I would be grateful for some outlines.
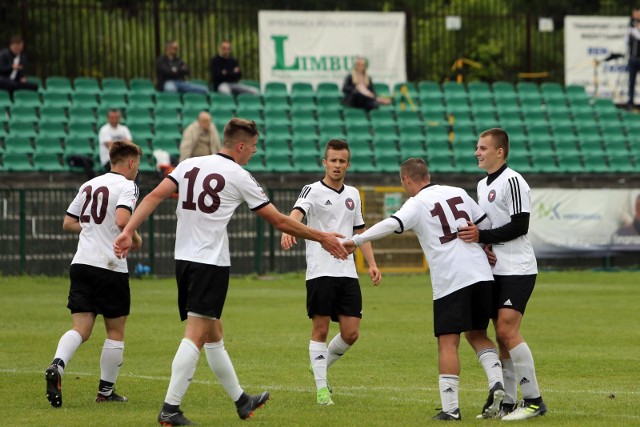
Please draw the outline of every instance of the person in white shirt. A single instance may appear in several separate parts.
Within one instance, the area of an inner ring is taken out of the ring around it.
[[[308,315],[312,320],[312,330],[309,348],[309,355],[317,389],[316,396],[317,403],[321,405],[332,405],[331,390],[327,382],[327,370],[348,351],[359,337],[359,328],[362,315],[362,297],[353,255],[346,260],[335,259],[316,242],[306,241],[306,259],[307,263],[306,280],[307,296],[306,303]],[[356,188],[344,184],[345,176],[350,163],[350,150],[347,141],[332,138],[326,145],[323,165],[326,171],[323,180],[304,186],[289,216],[301,222],[306,216],[308,226],[322,230],[333,230],[346,235],[363,232],[365,227],[359,192]],[[381,274],[376,264],[371,245],[366,243],[361,249],[369,268],[369,275],[374,285],[378,285],[381,279]],[[331,320],[339,322],[340,331],[327,346],[326,342]],[[285,250],[292,248],[297,242],[294,236],[282,233],[281,246]]]
[[[489,324],[493,278],[488,259],[482,247],[475,243],[466,243],[457,238],[457,228],[470,221],[483,227],[490,227],[490,223],[476,202],[462,188],[432,184],[425,160],[412,157],[401,164],[400,175],[403,188],[411,196],[395,214],[373,226],[361,234],[357,234],[343,244],[351,252],[365,243],[382,238],[390,234],[413,230],[428,261],[433,292],[434,333],[438,341],[439,387],[442,406],[441,412],[432,418],[435,420],[461,420],[458,395],[460,368],[458,350],[461,332],[486,328]],[[502,385],[502,372],[495,345],[487,336],[478,337],[474,345],[486,349],[484,365],[490,380],[493,400],[486,410],[497,413],[504,393]]]
[[[527,235],[530,220],[531,198],[529,185],[520,174],[508,167],[509,141],[507,133],[503,129],[493,128],[480,134],[475,153],[479,167],[487,171],[487,176],[478,183],[477,190],[479,204],[491,221],[493,229],[480,230],[472,224],[459,228],[458,236],[466,242],[479,242],[491,246],[496,258],[493,274],[495,280],[492,318],[499,346],[505,384],[505,396],[502,409],[498,415],[504,420],[519,420],[544,415],[547,410],[540,393],[532,353],[520,332],[520,327],[527,303],[534,289],[537,273],[536,257]],[[475,330],[466,334],[472,345],[477,338],[486,336],[486,330]],[[516,407],[518,383],[524,399],[522,405]]]
[[[102,175],[85,182],[67,210],[63,225],[65,231],[79,233],[78,249],[70,266],[70,288],[67,306],[72,313],[73,327],[61,337],[52,363],[45,373],[47,399],[53,407],[62,407],[61,378],[65,368],[80,345],[89,339],[98,314],[103,314],[107,337],[102,348],[100,381],[96,402],[126,402],[128,398],[115,394],[115,383],[123,360],[125,323],[130,310],[130,294],[127,261],[113,255],[112,242],[129,221],[139,196],[138,188],[133,181],[137,174],[142,150],[136,145],[129,142],[119,141],[110,146],[111,172]],[[133,236],[133,249],[139,248],[143,242],[136,232]]]
[[[116,141],[132,141],[132,137],[128,128],[124,125],[120,124],[121,112],[117,109],[109,109],[107,116],[107,123],[100,128],[98,136],[99,144],[99,153],[101,165],[106,173],[110,170],[110,166],[109,151],[112,144]]]
[[[221,317],[229,283],[230,259],[227,225],[237,207],[245,201],[251,210],[278,229],[296,236],[320,242],[323,248],[340,259],[346,259],[348,254],[337,238],[343,236],[337,233],[322,232],[308,227],[279,212],[249,172],[242,168],[256,152],[258,132],[255,122],[234,117],[224,127],[222,149],[217,154],[186,159],[177,166],[141,203],[127,226],[114,242],[116,256],[125,257],[131,246],[133,233],[154,210],[162,200],[172,197],[177,191],[180,195],[176,209],[177,221],[175,251],[179,311],[181,319],[187,321],[184,337],[173,360],[170,383],[158,420],[162,425],[187,425],[191,423],[180,410],[180,406],[195,371],[200,352],[203,347],[210,367],[235,404],[240,419],[250,418],[256,409],[264,405],[269,398],[268,391],[258,395],[249,395],[241,388],[230,359],[224,346]]]

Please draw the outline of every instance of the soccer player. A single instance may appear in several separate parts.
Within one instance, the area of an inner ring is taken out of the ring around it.
[[[142,151],[138,146],[130,142],[118,141],[113,143],[109,151],[111,171],[84,183],[69,207],[63,222],[63,230],[79,234],[78,248],[70,267],[70,288],[67,307],[71,310],[73,327],[61,337],[52,363],[45,373],[47,398],[53,407],[62,407],[61,378],[65,368],[80,345],[89,339],[98,313],[103,315],[107,336],[104,343],[100,362],[101,374],[96,402],[126,402],[128,398],[115,394],[115,384],[123,360],[125,323],[130,310],[130,295],[127,262],[114,256],[112,246],[113,241],[130,219],[139,195],[138,188],[133,181],[137,175]],[[139,248],[143,242],[136,232],[133,236],[133,249]]]
[[[230,260],[227,225],[235,210],[241,203],[246,202],[251,210],[280,230],[304,238],[320,242],[325,249],[341,259],[346,259],[348,254],[338,240],[342,235],[311,229],[279,212],[269,200],[261,187],[242,166],[247,164],[256,150],[258,132],[255,122],[234,117],[224,127],[222,149],[217,154],[186,159],[177,166],[140,204],[127,226],[114,242],[115,254],[124,257],[128,253],[134,231],[151,214],[161,201],[180,191],[176,210],[177,220],[175,251],[179,312],[182,320],[187,320],[184,337],[173,360],[170,383],[158,420],[163,425],[191,425],[179,407],[194,374],[200,353],[203,347],[210,367],[235,404],[239,418],[244,419],[251,417],[256,409],[264,405],[269,398],[268,391],[258,395],[248,395],[241,387],[224,345],[221,317],[229,283]]]
[[[422,159],[411,158],[401,164],[400,175],[403,188],[411,196],[395,214],[373,226],[361,234],[357,234],[343,244],[350,252],[368,242],[382,238],[387,235],[411,230],[415,232],[429,265],[433,294],[434,332],[438,342],[439,386],[442,410],[433,420],[456,421],[461,419],[458,395],[460,368],[458,350],[461,332],[486,328],[489,322],[493,279],[488,259],[481,246],[474,243],[466,243],[457,238],[457,227],[470,221],[483,227],[490,226],[485,214],[471,197],[461,188],[432,184],[427,166]],[[491,360],[493,387],[497,390],[502,386],[502,374],[497,352],[487,352],[486,358]],[[495,346],[487,336],[480,336],[475,346],[495,350]],[[502,396],[498,393],[490,411],[498,412]]]
[[[459,228],[459,238],[467,242],[479,242],[490,245],[497,259],[492,271],[495,281],[492,316],[502,362],[505,391],[503,406],[498,416],[505,420],[521,420],[543,415],[547,412],[538,386],[532,353],[520,332],[520,327],[527,303],[533,291],[537,274],[537,262],[532,246],[527,236],[530,217],[531,201],[530,188],[521,175],[508,167],[506,163],[509,152],[509,139],[505,130],[494,128],[481,133],[475,152],[480,168],[486,170],[488,175],[478,183],[477,190],[479,205],[486,213],[495,228],[480,230],[472,224]],[[465,334],[472,344],[479,337],[486,337],[486,330],[475,330]],[[520,384],[523,400],[522,405],[516,407],[517,397],[517,384]]]
[[[335,259],[315,242],[306,241],[306,258],[307,264],[306,279],[307,297],[306,302],[308,315],[312,320],[312,329],[309,347],[309,355],[317,389],[316,398],[319,405],[332,405],[331,391],[327,382],[327,370],[349,350],[359,337],[359,328],[362,315],[362,297],[353,255],[346,260]],[[325,175],[323,179],[306,186],[302,190],[289,216],[299,221],[306,217],[308,226],[322,230],[334,230],[346,235],[364,231],[365,224],[362,215],[360,195],[356,188],[344,184],[345,176],[350,163],[350,150],[346,140],[332,139],[326,144],[323,165],[325,169]],[[367,243],[360,248],[369,266],[369,275],[375,287],[380,283],[381,274],[376,265],[371,245]],[[339,322],[340,331],[327,346],[326,342],[331,320]],[[287,250],[297,243],[295,237],[283,232],[281,242],[282,249]]]

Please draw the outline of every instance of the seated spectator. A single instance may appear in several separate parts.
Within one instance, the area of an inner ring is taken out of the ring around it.
[[[362,57],[358,57],[354,64],[354,68],[351,74],[347,76],[344,82],[342,90],[344,94],[343,103],[348,106],[355,108],[361,108],[368,111],[376,108],[380,105],[389,105],[391,101],[387,98],[381,97],[377,97],[371,79],[368,75],[366,70],[367,66],[366,59]]]
[[[16,90],[23,89],[38,91],[38,86],[33,83],[27,82],[26,71],[26,57],[23,52],[24,44],[23,39],[19,36],[15,36],[10,39],[10,47],[0,50],[0,89],[4,89],[11,94]]]
[[[193,157],[204,156],[214,154],[219,152],[221,148],[220,138],[216,127],[212,124],[210,114],[204,111],[198,115],[198,119],[189,125],[183,132],[183,138],[180,145],[180,161]]]
[[[223,40],[219,46],[219,53],[211,58],[210,64],[211,80],[214,90],[227,95],[234,95],[242,93],[248,93],[259,94],[259,89],[245,84],[238,83],[242,76],[238,61],[237,59],[231,56],[231,42],[228,40]]]
[[[178,55],[179,47],[177,41],[173,40],[166,43],[165,48],[165,54],[158,57],[156,62],[157,90],[168,92],[191,92],[195,93],[208,94],[208,89],[203,85],[187,82],[185,79],[189,73],[189,69],[187,65]]]
[[[120,119],[121,115],[119,109],[109,109],[107,116],[107,123],[100,128],[98,136],[99,144],[99,150],[100,162],[105,172],[110,171],[110,162],[109,151],[113,143],[117,141],[123,141],[132,142],[132,137],[129,129],[120,123]]]

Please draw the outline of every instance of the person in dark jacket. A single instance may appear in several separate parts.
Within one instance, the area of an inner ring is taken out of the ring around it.
[[[218,54],[212,57],[210,61],[211,82],[214,90],[224,94],[233,95],[244,93],[248,93],[259,94],[259,89],[239,82],[242,76],[238,60],[231,56],[231,42],[228,40],[224,40],[220,43]]]
[[[372,80],[368,75],[366,70],[367,64],[365,57],[357,57],[354,63],[354,68],[351,74],[346,77],[343,86],[342,90],[344,94],[343,103],[348,106],[355,108],[361,108],[367,111],[378,108],[379,105],[389,105],[391,100],[381,97],[377,97],[374,89]]]
[[[208,94],[208,90],[205,86],[185,81],[186,77],[189,73],[189,69],[187,65],[178,55],[179,47],[177,41],[173,40],[166,43],[165,50],[165,54],[158,57],[156,62],[157,90],[168,92],[191,92],[195,93]]]
[[[631,110],[634,106],[635,85],[637,73],[640,69],[640,8],[633,8],[629,27],[628,42],[629,53],[628,66],[629,75],[628,80],[628,99],[627,108]]]
[[[26,61],[26,57],[23,52],[24,44],[22,37],[18,36],[13,36],[10,40],[10,46],[0,51],[0,90],[5,90],[12,94],[15,90],[24,89],[37,91],[38,87],[36,84],[28,82],[25,71]]]

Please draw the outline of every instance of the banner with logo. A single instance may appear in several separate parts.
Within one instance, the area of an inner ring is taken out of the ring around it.
[[[547,258],[559,256],[605,256],[619,252],[640,251],[640,189],[535,189],[532,193],[532,207],[529,237],[538,258]]]
[[[290,85],[293,82],[309,82],[315,85],[319,82],[335,82],[341,87],[346,76],[351,72],[355,58],[359,56],[365,57],[368,62],[368,73],[374,82],[383,82],[390,85],[406,81],[405,48],[405,13],[351,12],[314,12],[260,11],[258,16],[260,48],[259,52],[260,64],[260,78],[262,86],[271,81],[284,82]]]
[[[583,85],[589,94],[601,98],[609,98],[619,104],[626,103],[628,90],[627,58],[628,52],[627,39],[630,17],[585,16],[566,16],[564,22],[565,66],[565,83]]]

